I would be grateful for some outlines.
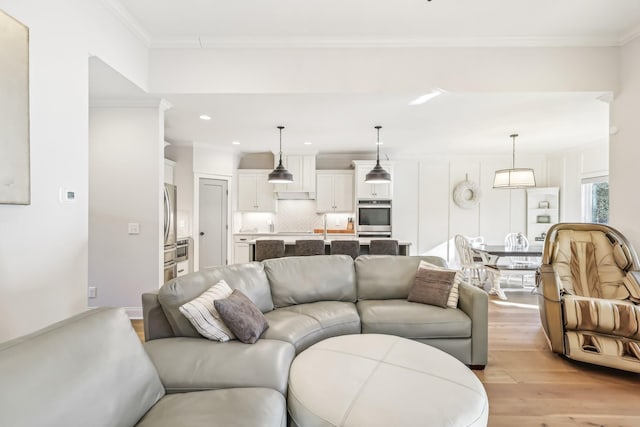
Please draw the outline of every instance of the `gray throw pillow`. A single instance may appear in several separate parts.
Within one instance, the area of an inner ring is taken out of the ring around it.
[[[447,304],[451,290],[453,286],[456,275],[455,271],[424,268],[419,268],[416,274],[414,284],[409,293],[408,297],[408,301],[426,304],[447,308]]]
[[[256,342],[264,331],[269,327],[267,319],[256,305],[246,296],[240,291],[236,289],[229,297],[222,299],[215,300],[214,305],[220,316],[231,332],[235,335],[237,339],[244,343],[248,343],[252,344]]]

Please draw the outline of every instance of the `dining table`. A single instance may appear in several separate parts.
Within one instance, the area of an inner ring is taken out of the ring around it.
[[[543,245],[531,245],[527,247],[514,247],[503,245],[488,245],[482,244],[480,245],[472,246],[472,251],[481,258],[486,270],[489,274],[491,286],[488,294],[497,296],[503,300],[507,300],[506,296],[500,285],[500,276],[502,272],[532,273],[536,271],[540,265],[540,258],[543,252]],[[512,258],[512,262],[505,264],[499,264],[499,259],[507,257]]]

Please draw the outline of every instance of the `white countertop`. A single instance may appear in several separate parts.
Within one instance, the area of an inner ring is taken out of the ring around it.
[[[353,238],[356,240],[358,240],[361,245],[369,246],[371,240],[393,240],[395,239],[377,238],[373,239],[369,238]],[[283,238],[285,245],[295,245],[296,242],[295,239],[289,239]],[[399,246],[410,246],[412,243],[408,241],[398,241]],[[329,245],[333,239],[324,239],[325,245]],[[256,240],[249,240],[245,243],[251,244],[255,244]],[[343,239],[335,239],[338,240],[345,240]],[[317,235],[320,237],[322,235]]]

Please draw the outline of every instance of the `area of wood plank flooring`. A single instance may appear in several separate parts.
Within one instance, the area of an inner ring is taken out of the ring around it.
[[[483,383],[488,394],[490,407],[489,427],[532,427],[581,426],[640,427],[640,375],[602,368],[565,360],[549,351],[540,323],[536,297],[528,291],[512,291],[507,293],[508,301],[503,301],[491,296],[489,303],[489,360],[485,371],[473,371]],[[132,320],[134,328],[143,340],[143,326],[141,320]]]

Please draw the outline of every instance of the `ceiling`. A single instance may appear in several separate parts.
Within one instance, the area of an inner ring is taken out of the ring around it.
[[[408,105],[419,93],[377,94],[274,94],[270,95],[146,94],[95,57],[90,64],[90,94],[93,100],[104,98],[165,98],[174,106],[166,112],[165,139],[175,144],[206,143],[220,148],[251,152],[276,151],[278,147],[277,125],[284,124],[283,151],[350,152],[373,151],[376,124],[382,125],[383,156],[419,153],[460,153],[511,154],[510,133],[518,132],[517,152],[545,153],[608,140],[609,105],[597,99],[604,93],[445,93],[419,106]],[[528,0],[397,0],[393,1],[371,0],[240,0],[236,1],[204,0],[184,0],[180,2],[159,2],[152,0],[107,0],[113,9],[150,47],[269,46],[375,45],[414,46],[534,45],[609,46],[622,44],[640,33],[640,0],[539,0],[535,2]],[[203,113],[213,119],[205,122],[197,118]]]

